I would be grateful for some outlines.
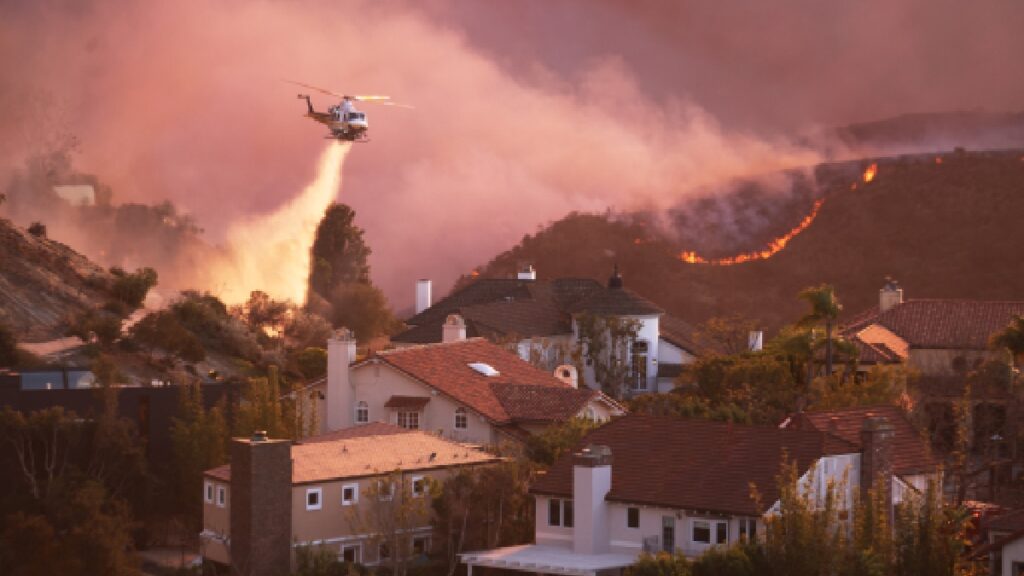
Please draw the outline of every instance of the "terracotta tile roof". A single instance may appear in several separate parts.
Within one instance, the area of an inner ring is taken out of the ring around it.
[[[858,362],[863,363],[879,364],[896,363],[906,359],[895,352],[891,350],[883,344],[870,344],[855,337],[848,340],[855,345],[858,351]]]
[[[332,433],[333,438],[328,440],[322,439],[293,444],[291,448],[293,485],[386,474],[398,470],[407,471],[424,470],[461,465],[471,465],[498,462],[500,458],[474,447],[450,441],[422,431],[405,431],[401,433],[388,433],[380,435],[360,435],[349,437],[339,437]],[[206,471],[205,476],[230,481],[230,464]],[[363,430],[356,433],[362,434],[369,430]]]
[[[512,420],[518,422],[531,422],[565,421],[577,415],[589,401],[600,395],[598,391],[585,388],[580,389],[499,383],[492,383],[491,388],[499,402]]]
[[[857,332],[871,324],[879,324],[890,330],[908,343],[910,348],[987,350],[990,336],[1008,325],[1015,316],[1024,315],[1024,302],[927,299],[910,299],[880,314],[876,308],[860,315],[843,329],[844,334]]]
[[[893,406],[880,405],[872,406],[820,411],[804,412],[794,415],[790,420],[789,426],[796,429],[812,430],[831,433],[860,448],[861,444],[860,434],[865,418],[871,415],[886,417],[896,430],[893,442],[893,465],[895,474],[906,475],[934,471],[940,462],[931,452],[929,444],[921,433],[913,425],[901,409]]]
[[[881,352],[891,353],[896,356],[897,360],[906,360],[909,356],[909,346],[908,342],[885,327],[877,323],[867,326],[856,333],[855,339]]]
[[[455,343],[424,345],[385,351],[367,360],[383,362],[437,390],[472,409],[497,424],[511,423],[513,418],[495,392],[494,384],[544,387],[562,391],[548,391],[550,395],[562,394],[567,398],[577,398],[578,391],[558,379],[552,374],[537,368],[521,359],[513,353],[484,339],[477,338]],[[499,372],[497,376],[486,376],[469,367],[470,363],[486,363]]]
[[[340,440],[348,439],[367,436],[381,436],[397,434],[406,434],[413,431],[395,425],[383,422],[372,422],[341,429],[302,439],[302,443],[307,444],[317,442]]]
[[[612,454],[612,486],[608,500],[692,510],[756,516],[763,513],[749,496],[752,482],[761,494],[765,506],[770,506],[779,496],[775,479],[785,458],[795,461],[802,472],[823,455],[857,452],[857,448],[842,439],[823,433],[645,415],[630,415],[612,421],[588,434],[577,448],[590,444],[610,446]],[[569,496],[572,491],[572,455],[567,453],[530,487],[533,493]]]
[[[1010,532],[1014,532],[1020,530],[1024,530],[1024,509],[1010,511],[991,517],[984,527],[989,530],[993,530]]]
[[[696,343],[695,336],[696,329],[689,323],[677,317],[665,313],[660,319],[659,324],[659,336],[669,342],[692,354],[697,355],[701,347]]]
[[[422,409],[430,401],[430,397],[405,396],[393,395],[385,402],[385,407],[390,408],[405,408]]]

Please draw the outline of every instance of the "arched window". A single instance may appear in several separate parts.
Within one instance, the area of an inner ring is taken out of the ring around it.
[[[463,407],[459,407],[455,409],[454,425],[455,429],[464,430],[468,428],[468,419],[467,410]]]
[[[367,403],[364,401],[359,401],[356,406],[356,423],[362,424],[363,423],[367,423],[369,420],[369,411]]]

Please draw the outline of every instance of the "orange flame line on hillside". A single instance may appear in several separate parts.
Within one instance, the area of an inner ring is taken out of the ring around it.
[[[863,174],[863,180],[865,183],[869,183],[874,179],[877,174],[878,167],[877,163],[872,163],[865,171]]]
[[[758,260],[768,259],[784,249],[791,240],[809,227],[817,216],[825,200],[821,198],[815,201],[810,213],[803,218],[798,225],[782,236],[772,240],[765,249],[741,254],[729,257],[713,259],[704,258],[693,251],[682,251],[678,257],[684,262],[692,264],[705,264],[727,266]]]

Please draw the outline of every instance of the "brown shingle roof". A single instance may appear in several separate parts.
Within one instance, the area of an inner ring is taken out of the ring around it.
[[[574,313],[587,312],[598,315],[659,315],[665,312],[662,308],[626,288],[609,287],[595,293],[571,306],[569,310]]]
[[[383,362],[416,379],[436,389],[498,424],[510,423],[514,418],[503,405],[495,392],[494,385],[503,384],[551,388],[550,395],[561,394],[568,398],[576,398],[578,391],[548,373],[522,360],[515,354],[486,340],[477,338],[455,343],[424,345],[381,352],[369,360]],[[469,367],[470,363],[486,363],[499,372],[497,376],[486,376]]]
[[[500,458],[473,447],[443,439],[435,435],[420,431],[406,431],[376,435],[365,435],[365,433],[378,428],[375,424],[329,433],[330,439],[314,439],[291,445],[292,469],[292,485],[385,474],[398,470],[408,471],[423,470],[469,464],[473,465],[498,462]],[[230,464],[205,471],[206,476],[230,482]],[[346,437],[343,434],[351,430],[357,435]]]
[[[610,422],[588,434],[577,448],[590,444],[609,445],[613,454],[612,485],[608,500],[692,510],[757,516],[766,511],[756,506],[750,495],[751,483],[761,493],[764,506],[769,506],[780,497],[775,480],[785,459],[794,460],[802,472],[823,455],[858,452],[856,447],[839,438],[823,433],[644,415],[629,415]],[[535,493],[568,496],[572,494],[572,454],[567,454],[557,460],[548,473],[537,480],[530,489]]]
[[[591,399],[599,396],[599,392],[589,389],[571,389],[501,383],[492,383],[491,388],[499,402],[512,420],[517,422],[530,421],[539,422],[568,420],[577,415]]]
[[[885,417],[894,427],[892,460],[895,474],[904,475],[934,471],[939,464],[939,460],[933,456],[928,443],[899,407],[885,405],[806,412],[799,413],[791,419],[789,426],[797,429],[812,430],[834,434],[859,448],[862,446],[860,436],[864,420],[870,415]]]
[[[842,331],[847,334],[858,331],[874,323],[880,324],[902,338],[913,348],[987,350],[990,336],[1008,325],[1015,316],[1024,315],[1024,302],[927,299],[911,299],[879,314],[876,309],[860,315]]]
[[[699,347],[695,340],[695,336],[696,329],[689,323],[677,317],[665,313],[660,319],[659,324],[660,337],[692,354],[696,355],[699,351]]]

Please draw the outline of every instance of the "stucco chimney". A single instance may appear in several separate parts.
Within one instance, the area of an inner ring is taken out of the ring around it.
[[[415,314],[421,313],[432,305],[432,281],[429,279],[420,279],[416,281],[415,294]]]
[[[466,327],[465,322],[462,316],[458,314],[449,314],[442,328],[442,342],[446,343],[462,341],[466,339]]]
[[[870,489],[880,490],[885,496],[887,515],[890,527],[892,526],[893,514],[892,501],[893,491],[892,482],[893,470],[892,461],[893,439],[895,432],[895,427],[885,417],[875,416],[869,413],[864,419],[860,435],[862,447],[862,451],[860,467],[861,498],[866,498]]]
[[[565,364],[557,367],[554,371],[554,376],[558,379],[574,388],[578,388],[578,372],[576,367],[570,364]]]
[[[577,554],[594,554],[608,552],[609,536],[608,508],[605,498],[611,488],[612,476],[612,455],[609,446],[589,445],[573,456],[573,495],[574,507],[573,552]]]
[[[890,277],[886,277],[886,283],[879,292],[879,308],[880,312],[884,312],[898,305],[903,303],[903,289],[899,287],[898,282]]]
[[[248,438],[235,438],[231,444],[231,474],[229,500],[230,546],[232,573],[247,576],[273,576],[290,573],[290,565],[292,542],[292,502],[291,487],[292,465],[289,440],[269,440],[264,433]]]
[[[532,265],[528,265],[517,273],[517,280],[536,280],[536,271]]]
[[[763,331],[750,331],[748,334],[748,350],[754,352],[763,350]]]
[[[328,340],[327,346],[328,358],[327,375],[326,424],[327,430],[331,431],[351,426],[354,398],[354,392],[350,379],[350,365],[356,360],[356,341],[352,332],[345,328],[340,328]]]

